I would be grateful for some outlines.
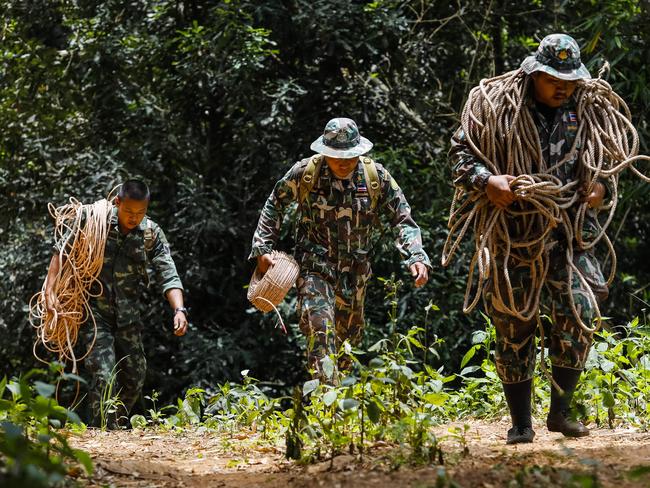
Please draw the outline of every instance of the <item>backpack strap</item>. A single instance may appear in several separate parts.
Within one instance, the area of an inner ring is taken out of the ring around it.
[[[306,200],[314,186],[320,172],[323,159],[322,155],[318,154],[311,157],[308,161],[300,181],[298,199],[299,203],[301,204]]]
[[[379,176],[376,165],[372,159],[364,156],[361,160],[363,164],[363,168],[366,181],[371,202],[371,209],[374,210],[381,196],[381,185]]]

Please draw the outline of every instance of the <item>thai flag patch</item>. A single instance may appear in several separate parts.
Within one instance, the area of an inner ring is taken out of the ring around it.
[[[576,124],[577,122],[577,116],[575,112],[571,111],[568,112],[569,122]]]
[[[362,193],[367,193],[367,187],[365,183],[360,183],[357,187],[357,192]]]

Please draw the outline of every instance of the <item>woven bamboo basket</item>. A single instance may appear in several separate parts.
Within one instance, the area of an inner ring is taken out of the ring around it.
[[[299,274],[299,265],[293,257],[281,251],[272,251],[272,257],[275,262],[263,276],[257,267],[250,281],[247,297],[250,302],[259,310],[265,313],[273,311],[278,304],[282,301],[290,289],[295,283]]]

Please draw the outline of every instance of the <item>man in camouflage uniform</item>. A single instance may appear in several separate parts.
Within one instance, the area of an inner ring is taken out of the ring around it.
[[[579,47],[572,37],[562,34],[552,34],[543,39],[536,53],[526,58],[522,64],[523,71],[532,78],[534,90],[524,109],[529,111],[535,123],[547,167],[552,167],[566,159],[553,173],[565,183],[580,177],[579,150],[571,156],[570,151],[577,136],[576,100],[572,96],[578,79],[590,79],[590,74],[580,59]],[[546,288],[550,297],[550,307],[544,310],[552,317],[549,352],[553,379],[564,391],[563,395],[553,386],[547,424],[548,430],[574,437],[589,435],[585,426],[570,419],[570,402],[592,343],[592,335],[585,332],[575,320],[569,300],[571,292],[583,323],[590,324],[595,314],[587,291],[574,272],[572,282],[568,283],[566,255],[567,237],[557,229],[547,244],[550,249],[550,266],[546,281]],[[534,434],[531,419],[531,393],[536,351],[535,341],[536,321],[525,322],[495,309],[492,299],[494,286],[501,286],[502,297],[506,293],[504,283],[495,284],[491,278],[486,284],[485,303],[497,333],[496,356],[497,373],[502,381],[513,424],[508,433],[507,443],[533,442]],[[453,137],[450,157],[453,168],[454,184],[469,190],[485,191],[489,200],[502,209],[514,203],[515,197],[509,185],[516,175],[493,175],[472,151],[461,128]],[[594,294],[601,300],[607,298],[608,290],[598,262],[592,252],[575,250],[574,263],[586,278]],[[590,194],[583,197],[590,207],[583,229],[584,238],[593,237],[597,229],[595,209],[601,206],[608,189],[603,182],[597,182]],[[515,298],[520,304],[525,291],[532,287],[528,268],[516,267],[509,270]],[[516,228],[516,222],[509,222],[515,234],[525,230]],[[577,205],[568,212],[574,218]]]
[[[272,263],[271,253],[277,241],[285,211],[295,201],[299,207],[295,255],[301,270],[297,284],[298,296],[299,326],[308,339],[308,365],[320,376],[323,357],[337,351],[340,344],[346,340],[355,345],[361,341],[364,323],[364,300],[371,269],[372,234],[379,224],[378,218],[384,214],[398,231],[397,246],[414,278],[416,287],[424,285],[428,279],[429,259],[422,246],[420,230],[411,217],[411,209],[402,191],[386,169],[368,158],[358,158],[371,149],[372,143],[360,135],[357,126],[350,118],[335,118],[328,122],[322,135],[310,147],[317,155],[296,163],[276,185],[264,206],[253,239],[251,258],[257,258],[259,268],[264,273]],[[349,366],[343,360],[342,367]]]
[[[101,422],[101,398],[108,385],[113,370],[119,371],[118,383],[113,390],[113,395],[118,394],[124,408],[116,416],[122,425],[122,417],[130,412],[140,396],[146,374],[146,360],[141,335],[144,329],[139,312],[139,298],[149,283],[147,267],[151,266],[160,292],[166,297],[174,312],[174,333],[178,336],[184,335],[187,328],[187,311],[183,305],[183,287],[170,252],[169,244],[161,228],[146,215],[150,197],[146,184],[137,180],[129,180],[122,185],[111,215],[102,268],[99,276],[101,294],[98,286],[92,290],[91,308],[96,324],[96,337],[92,323],[87,322],[79,329],[83,344],[91,345],[94,337],[94,344],[89,355],[85,359],[85,365],[91,376],[89,389],[90,425],[99,426]],[[46,287],[47,309],[57,309],[58,302],[53,290],[58,272],[60,247],[57,242],[50,266]],[[113,418],[108,421],[111,428],[116,426],[117,419]]]

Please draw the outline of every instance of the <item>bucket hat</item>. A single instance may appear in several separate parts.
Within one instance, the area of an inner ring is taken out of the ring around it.
[[[360,135],[357,125],[352,119],[346,118],[333,118],[326,125],[322,135],[311,144],[310,148],[315,152],[328,156],[336,158],[352,158],[357,157],[366,153],[373,147],[373,143]]]
[[[544,72],[556,78],[569,81],[583,79],[590,79],[591,75],[585,66],[581,61],[579,47],[576,41],[570,36],[566,34],[552,34],[545,37],[540,43],[536,52],[524,59],[521,66],[526,74],[531,74],[535,72]]]

